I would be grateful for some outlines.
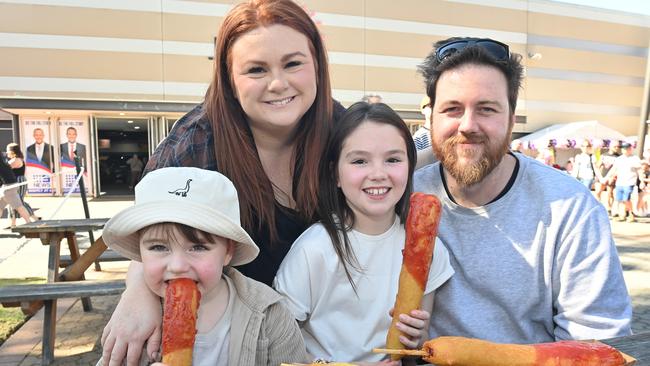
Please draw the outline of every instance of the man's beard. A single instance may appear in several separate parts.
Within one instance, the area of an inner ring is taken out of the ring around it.
[[[502,140],[496,141],[489,140],[484,134],[457,135],[452,137],[439,144],[433,139],[432,147],[436,156],[440,161],[445,170],[463,187],[469,187],[482,181],[501,162],[503,157],[509,151],[509,139],[510,133],[507,133]],[[457,146],[463,143],[470,143],[479,144],[483,147],[482,155],[478,156],[481,152],[474,148],[458,151]],[[468,158],[470,161],[466,163],[461,163],[459,158]]]

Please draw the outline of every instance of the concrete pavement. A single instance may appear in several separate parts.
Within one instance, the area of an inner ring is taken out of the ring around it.
[[[58,319],[56,333],[55,356],[56,360],[54,365],[95,365],[101,354],[99,341],[103,327],[110,317],[119,297],[114,296],[92,298],[94,308],[91,312],[83,313],[79,299],[66,299],[58,301]],[[650,332],[650,219],[641,219],[638,223],[612,222],[612,228],[623,267],[625,279],[634,307],[632,327],[635,333]],[[7,229],[0,231],[0,278],[46,277],[47,259],[47,248],[36,239],[28,240],[13,234]],[[0,348],[0,366],[23,366],[40,365],[42,321],[42,312],[39,312],[6,342]],[[122,209],[133,204],[128,198],[120,200],[91,200],[89,204],[91,217],[110,217]],[[86,273],[87,278],[124,278],[128,262],[102,263],[103,271],[97,272],[91,267]],[[38,209],[37,214],[45,218],[54,213],[63,198],[29,198],[29,204]],[[84,217],[80,199],[74,198],[66,202],[55,218],[79,218]],[[86,233],[79,242],[82,247],[89,245]],[[1,220],[0,225],[4,227],[8,225],[8,220]],[[66,245],[62,245],[62,253],[66,250]]]

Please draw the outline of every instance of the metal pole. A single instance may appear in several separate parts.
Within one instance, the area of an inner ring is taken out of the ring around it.
[[[84,210],[85,218],[90,218],[89,210],[87,201],[85,184],[83,177],[79,181],[79,185],[80,193]],[[81,173],[81,166],[80,159],[75,150],[74,155],[74,159],[77,175]],[[88,231],[91,246],[95,242],[94,237],[92,230]],[[95,261],[95,270],[100,271],[101,269],[99,261]],[[84,170],[84,174],[86,173]]]
[[[648,132],[648,123],[650,108],[650,40],[648,44],[646,63],[646,70],[644,86],[644,91],[641,109],[641,113],[638,132],[637,155],[641,158],[646,145],[645,137]]]

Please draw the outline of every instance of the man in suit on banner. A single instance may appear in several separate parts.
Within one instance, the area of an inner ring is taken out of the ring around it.
[[[83,144],[76,141],[77,137],[77,130],[73,127],[68,127],[66,131],[67,141],[60,145],[61,155],[61,160],[71,164],[74,167],[74,154],[80,158],[81,166],[85,168],[86,152],[86,146]]]
[[[34,143],[26,148],[27,156],[27,163],[35,164],[52,172],[54,171],[53,160],[53,146],[44,141],[45,132],[40,128],[35,128],[33,131]]]

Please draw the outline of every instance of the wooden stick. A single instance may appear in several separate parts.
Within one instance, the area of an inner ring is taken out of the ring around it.
[[[428,354],[426,351],[422,350],[412,350],[402,349],[404,350],[394,349],[375,348],[371,351],[374,353],[391,354],[401,355],[412,356],[427,356]]]

